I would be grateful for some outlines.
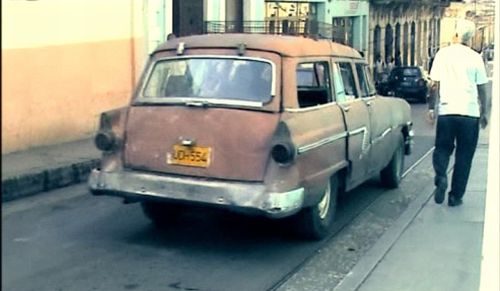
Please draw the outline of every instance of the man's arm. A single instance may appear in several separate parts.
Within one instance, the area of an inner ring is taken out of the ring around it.
[[[427,118],[430,123],[433,124],[437,115],[437,112],[434,110],[438,108],[437,104],[439,103],[439,81],[432,81],[428,101],[428,109]]]
[[[477,85],[478,92],[478,96],[480,107],[480,124],[483,129],[487,126],[491,109],[491,101],[488,95],[487,90],[487,84],[480,84],[482,85]]]
[[[432,81],[431,84],[430,92],[428,100],[428,108],[429,110],[433,110],[436,108],[439,101],[439,81]]]
[[[437,114],[438,116],[439,105],[438,107],[440,97],[439,93],[440,89],[440,81],[443,76],[443,66],[442,61],[443,63],[442,54],[443,50],[439,50],[436,54],[433,59],[432,66],[430,71],[431,85],[429,97],[428,102],[428,106],[429,110],[427,116],[430,123],[434,124]]]

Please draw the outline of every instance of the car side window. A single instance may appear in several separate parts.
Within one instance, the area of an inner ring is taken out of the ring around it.
[[[312,62],[308,63],[302,63],[298,64],[296,72],[297,84],[297,92],[299,107],[303,108],[325,104],[331,102],[330,91],[331,86],[328,66],[328,62]]]
[[[346,100],[356,99],[356,89],[354,79],[354,75],[352,69],[351,64],[347,62],[339,62],[338,65],[340,69],[340,76],[341,74]]]
[[[337,63],[333,63],[333,81],[335,93],[335,100],[338,102],[344,102],[348,99],[347,98],[344,86],[341,75],[339,66]]]
[[[361,97],[367,97],[372,96],[376,94],[376,90],[371,79],[371,77],[368,72],[367,65],[362,63],[358,63],[354,66],[356,66],[356,70],[358,75],[358,79],[360,83],[360,88],[361,92],[360,93]]]

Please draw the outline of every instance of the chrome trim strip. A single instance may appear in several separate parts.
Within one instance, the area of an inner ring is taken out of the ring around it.
[[[284,111],[287,112],[292,113],[296,113],[312,111],[328,107],[336,105],[337,104],[336,100],[331,102],[319,105],[303,108],[284,108]]]
[[[388,134],[392,131],[392,127],[390,127],[386,129],[379,137],[375,138],[372,142],[372,144],[376,144],[377,143],[381,140]]]
[[[362,127],[355,130],[349,132],[349,136],[358,134],[363,133],[362,148],[362,152],[365,152],[369,147],[369,141],[367,141],[368,130],[367,127]]]
[[[150,103],[173,104],[177,104],[189,106],[198,106],[202,107],[204,104],[211,105],[222,105],[235,106],[258,107],[263,107],[263,102],[247,101],[240,100],[222,99],[207,99],[201,98],[179,97],[148,97],[146,98],[136,99],[136,102],[140,104],[143,103]]]
[[[367,128],[366,127],[362,127],[357,129],[356,129],[349,132],[350,135],[354,135],[358,134],[362,132],[366,132],[367,130]]]
[[[310,144],[299,147],[298,146],[297,152],[298,154],[302,154],[306,152],[319,147],[327,144],[332,143],[340,139],[344,138],[348,136],[348,132],[342,132],[344,133],[337,134],[333,136],[326,138]]]
[[[394,128],[390,127],[388,128],[382,133],[381,137],[383,137],[387,135],[387,134],[393,130],[393,129]]]
[[[372,95],[374,96],[369,96],[361,97],[363,101],[367,102],[370,101],[374,100],[376,97],[376,95]]]

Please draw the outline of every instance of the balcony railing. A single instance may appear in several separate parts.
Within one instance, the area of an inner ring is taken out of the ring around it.
[[[394,4],[392,5],[403,4],[420,5],[424,4],[425,5],[434,5],[439,6],[446,7],[450,6],[450,0],[371,0],[371,3],[377,5],[389,5]]]
[[[268,34],[291,35],[317,38],[330,39],[340,43],[344,43],[349,42],[343,38],[345,38],[345,31],[333,28],[332,24],[310,20],[288,21],[287,19],[278,21],[273,20],[267,21],[205,21],[204,29],[204,33],[208,34],[213,33],[247,33]]]

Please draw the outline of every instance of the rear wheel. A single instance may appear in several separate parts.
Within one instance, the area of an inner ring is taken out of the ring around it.
[[[155,225],[159,226],[163,226],[172,221],[176,219],[182,211],[182,206],[169,203],[153,201],[142,201],[141,204],[143,212],[147,218],[149,218]]]
[[[337,176],[335,175],[329,179],[324,191],[323,197],[319,202],[319,203],[311,207],[305,208],[295,216],[296,222],[297,230],[301,236],[307,238],[307,239],[320,240],[326,237],[329,233],[335,217],[339,186]]]
[[[380,173],[381,182],[385,186],[389,188],[397,188],[399,185],[402,178],[404,163],[404,139],[402,135],[400,135],[397,147],[389,163]]]

